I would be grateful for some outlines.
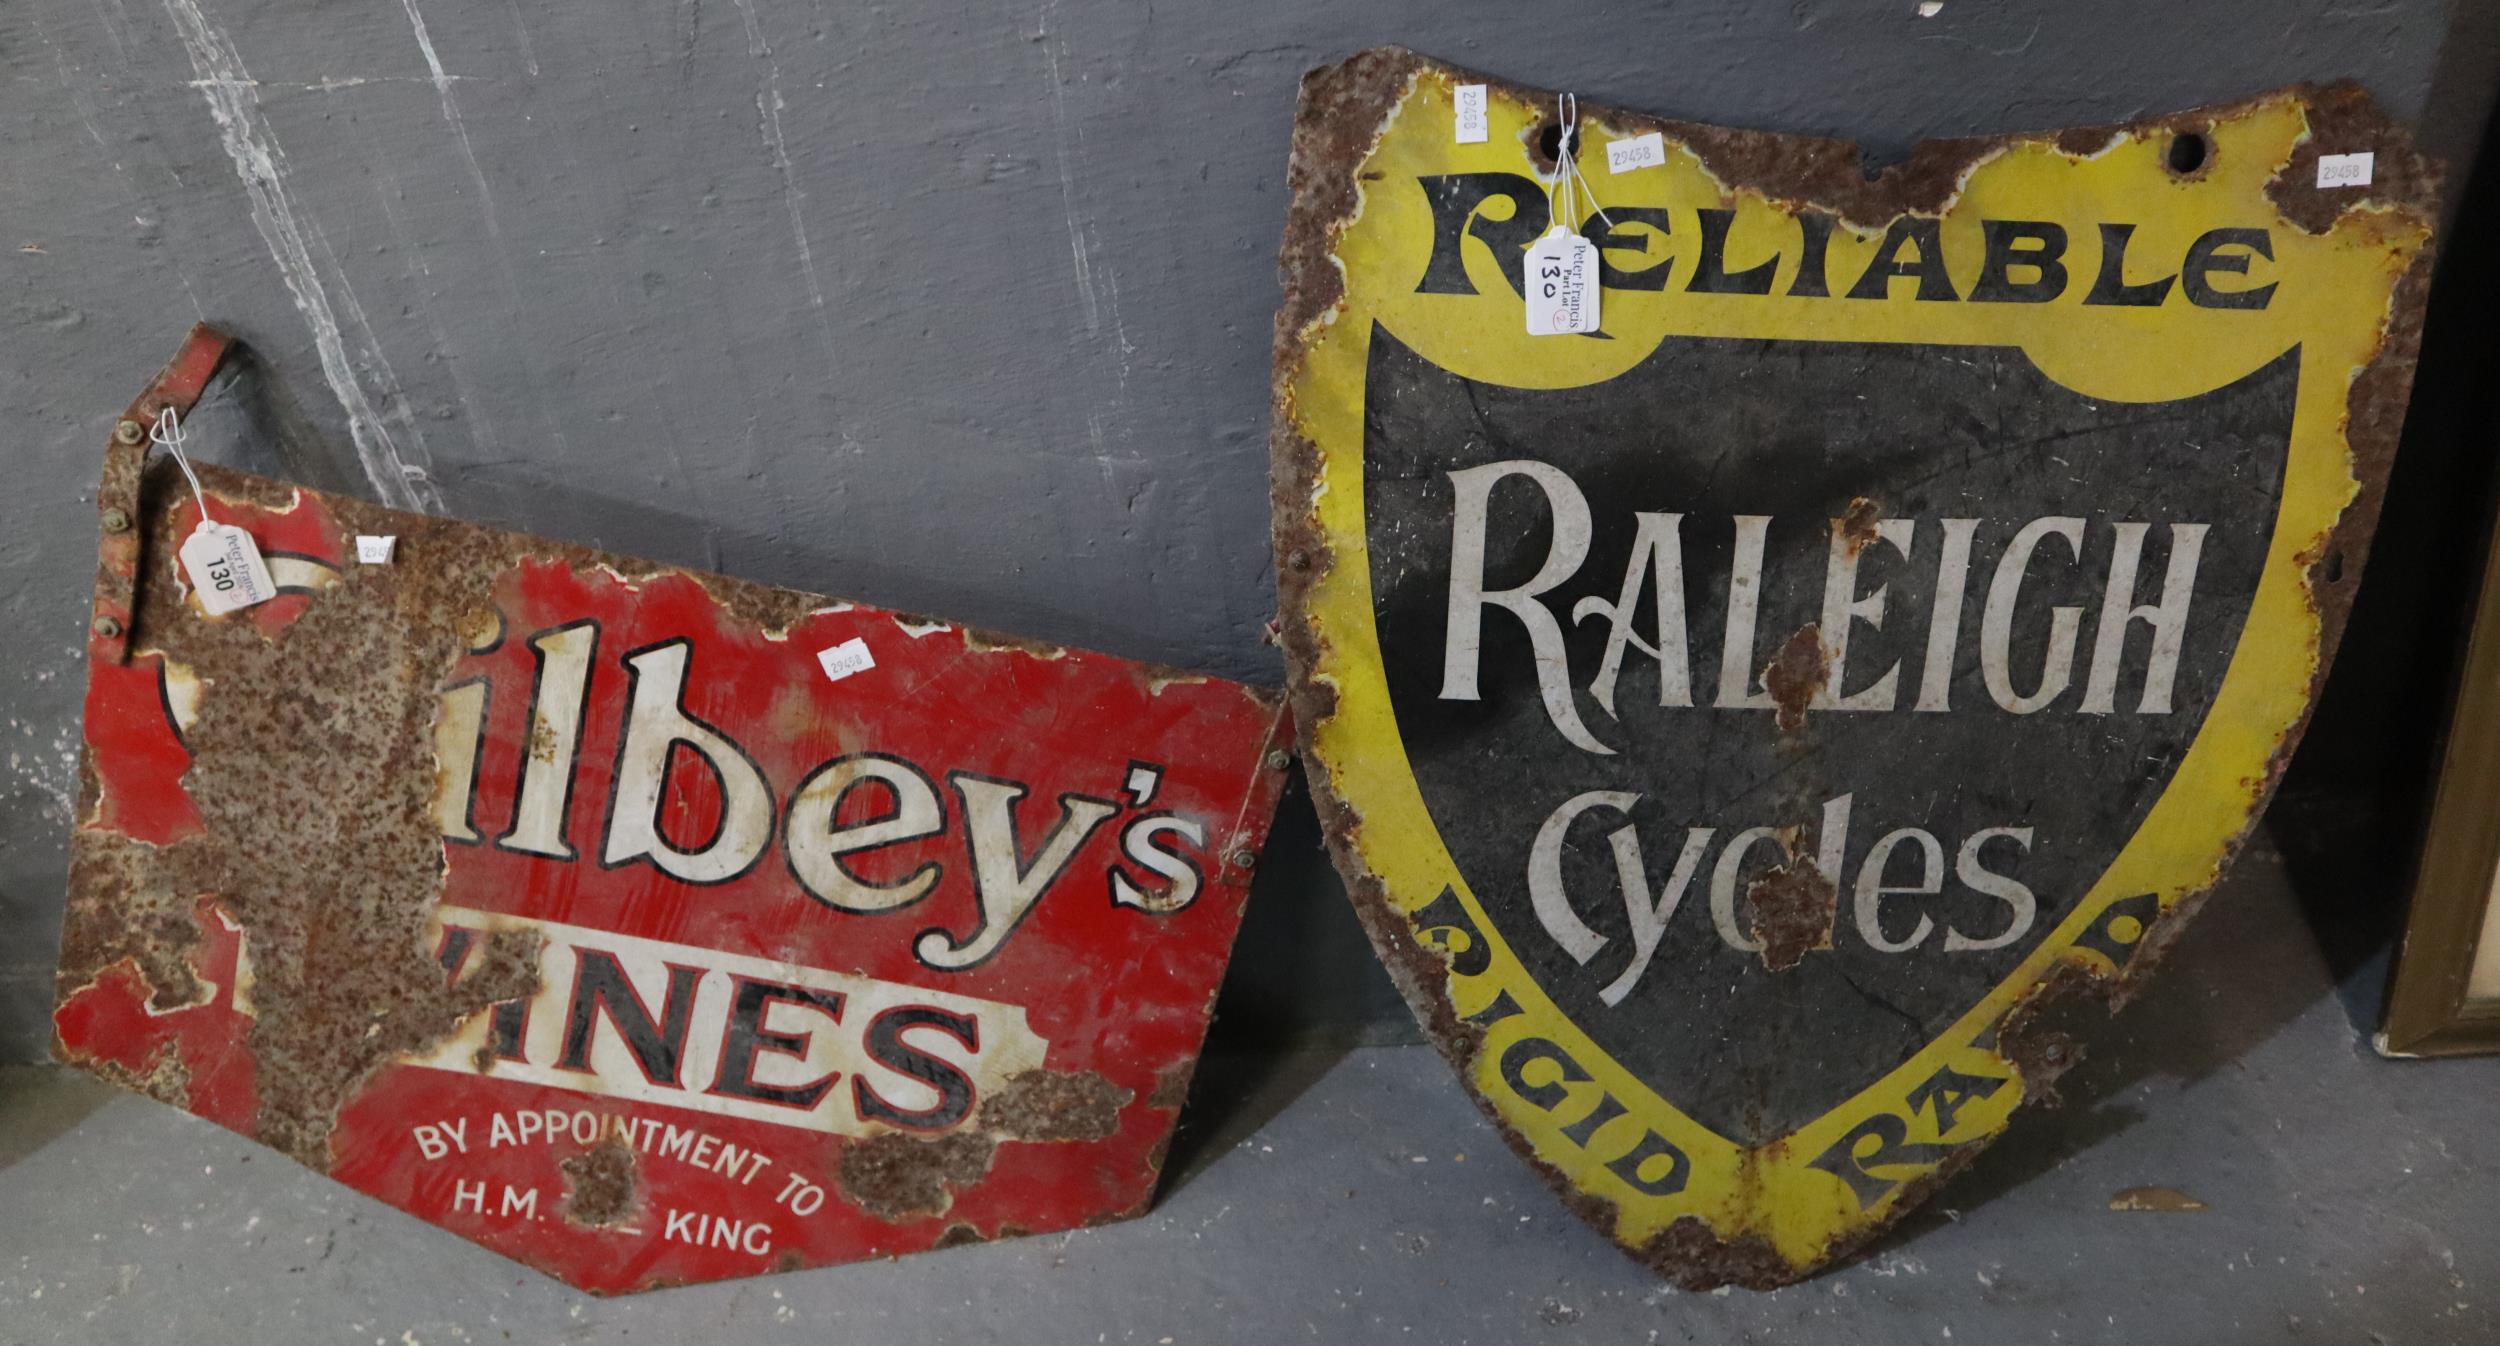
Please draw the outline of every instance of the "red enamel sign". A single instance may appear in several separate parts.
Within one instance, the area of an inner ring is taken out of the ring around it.
[[[1277,698],[1228,683],[417,516],[204,467],[214,522],[244,527],[268,561],[277,599],[207,618],[174,559],[201,511],[125,427],[108,457],[82,800],[57,1020],[60,1055],[264,1141],[366,1193],[586,1289],[612,1293],[857,1259],[1116,1219],[1148,1201],[1221,976],[1284,765]],[[129,414],[141,426],[199,394],[205,334]],[[358,563],[365,536],[396,537],[388,564]]]

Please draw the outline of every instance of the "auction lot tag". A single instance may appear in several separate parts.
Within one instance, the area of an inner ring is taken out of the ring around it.
[[[1596,331],[1599,321],[1598,256],[1596,247],[1588,239],[1557,223],[1527,251],[1524,262],[1526,328],[1530,335],[1576,334]]]
[[[216,616],[263,603],[276,595],[276,586],[252,536],[236,525],[202,521],[180,548],[180,559],[189,582],[208,615]]]
[[[2054,995],[2115,990],[2150,970],[2263,808],[2338,640],[2402,420],[2428,268],[2430,170],[2356,88],[2299,89],[2126,127],[1928,145],[1871,180],[1854,145],[1671,123],[1493,83],[1487,144],[1454,146],[1440,130],[1454,88],[1483,78],[1384,49],[1305,78],[1276,365],[1273,476],[1281,622],[1307,771],[1335,858],[1383,960],[1467,1088],[1584,1218],[1686,1286],[1781,1284],[1842,1256],[1929,1194],[2072,1062],[2037,1012]],[[1547,165],[1569,125],[1652,165],[1588,182]],[[2320,191],[2321,147],[2375,155],[2372,193]]]

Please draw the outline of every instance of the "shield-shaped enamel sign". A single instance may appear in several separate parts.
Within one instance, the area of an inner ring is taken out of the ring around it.
[[[2116,994],[2147,971],[2251,827],[2307,714],[2356,583],[2406,397],[2428,267],[2431,171],[2354,88],[2303,88],[2127,127],[1929,145],[1872,177],[1849,145],[1683,124],[1565,101],[1385,50],[1308,76],[1295,139],[1275,382],[1276,551],[1298,722],[1330,842],[1376,945],[1422,1021],[1511,1144],[1617,1243],[1685,1285],[1776,1285],[1822,1266],[1904,1212],[2001,1131],[2073,1056],[2037,1013],[2062,988]]]
[[[61,1057],[259,1140],[354,1188],[586,1289],[605,1293],[763,1273],[1104,1222],[1141,1211],[1154,1190],[1288,760],[1278,697],[1215,679],[365,504],[203,464],[192,490],[148,440],[176,437],[228,343],[205,328],[114,428],[97,503],[104,534],[90,638],[82,788],[55,1018]],[[205,513],[260,560],[191,562]],[[258,578],[266,601],[216,614]]]

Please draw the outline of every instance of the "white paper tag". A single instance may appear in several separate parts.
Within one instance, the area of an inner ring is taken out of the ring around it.
[[[1454,106],[1454,134],[1456,143],[1466,144],[1486,142],[1489,135],[1487,103],[1487,86],[1483,84],[1468,84],[1456,86]]]
[[[828,680],[838,681],[874,667],[875,661],[864,639],[855,637],[818,652],[817,659]]]
[[[2364,151],[2346,154],[2321,155],[2317,162],[2316,186],[2320,188],[2358,187],[2371,185],[2374,166],[2374,152]]]
[[[1589,240],[1558,224],[1535,242],[1524,255],[1526,330],[1529,335],[1577,334],[1595,331],[1599,324],[1598,249]]]
[[[183,544],[178,555],[187,577],[208,615],[215,616],[259,604],[275,596],[276,587],[252,537],[238,526],[203,521]]]
[[[1610,172],[1617,174],[1633,169],[1665,165],[1666,157],[1661,133],[1652,132],[1637,137],[1610,142],[1607,147]]]
[[[392,563],[396,540],[395,535],[357,535],[356,542],[358,559],[361,564],[380,565]]]

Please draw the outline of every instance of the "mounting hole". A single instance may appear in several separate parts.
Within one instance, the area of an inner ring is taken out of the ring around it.
[[[2171,141],[2167,153],[2167,163],[2172,172],[2183,176],[2197,173],[2206,163],[2211,151],[2206,137],[2199,133],[2189,132],[2176,135]]]
[[[2340,583],[2344,575],[2344,559],[2340,549],[2329,552],[2323,570],[2325,581],[2330,584]]]
[[[1536,134],[1535,145],[1543,164],[1549,168],[1560,163],[1564,155],[1565,136],[1562,125],[1556,121],[1547,121]],[[1569,135],[1570,154],[1575,159],[1580,141],[1580,133],[1575,127]]]

